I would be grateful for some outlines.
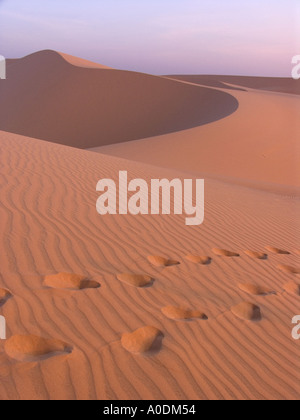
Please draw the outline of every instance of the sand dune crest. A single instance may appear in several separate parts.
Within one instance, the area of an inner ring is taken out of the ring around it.
[[[71,353],[73,348],[69,345],[59,340],[47,339],[40,337],[32,335],[14,335],[5,342],[5,351],[8,356],[18,361],[27,362],[41,360],[52,356],[57,355],[64,353]]]
[[[137,330],[132,333],[127,333],[123,334],[121,341],[122,346],[128,351],[134,353],[145,353],[151,351],[157,351],[160,349],[163,336],[162,332],[158,329],[154,327],[150,326],[146,326]]]

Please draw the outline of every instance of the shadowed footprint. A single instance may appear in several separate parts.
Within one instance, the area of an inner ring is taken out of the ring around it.
[[[65,353],[71,353],[73,349],[71,346],[59,340],[47,339],[40,337],[32,335],[14,335],[6,341],[4,346],[6,354],[13,359],[24,362],[29,362],[47,359],[47,358]]]
[[[163,257],[159,256],[148,256],[147,258],[149,262],[153,265],[157,267],[168,267],[176,265],[179,265],[180,263],[179,261],[167,259]]]
[[[264,287],[259,286],[254,284],[249,283],[247,284],[239,284],[238,287],[243,291],[249,294],[257,296],[264,296],[272,294],[276,294],[276,292],[270,290]]]
[[[153,283],[154,281],[150,276],[146,275],[127,273],[122,273],[117,275],[118,280],[129,285],[136,287],[150,287]]]
[[[243,302],[231,308],[231,312],[237,317],[244,320],[251,321],[260,321],[262,317],[261,316],[261,312],[259,307],[251,303],[247,302]]]
[[[294,294],[298,296],[300,296],[300,284],[295,282],[296,281],[291,281],[283,286],[284,290],[289,293]]]
[[[245,254],[250,257],[256,259],[266,260],[268,256],[267,255],[267,254],[259,252],[248,250],[247,250],[243,252],[245,253]]]
[[[93,289],[101,287],[98,282],[90,280],[83,276],[71,273],[58,273],[58,274],[46,276],[44,281],[44,285],[51,288],[61,289],[65,289],[80,290],[92,288]]]
[[[188,255],[187,255],[185,258],[187,260],[194,263],[199,264],[206,265],[210,264],[212,260],[211,257],[207,256]]]
[[[270,252],[274,254],[283,255],[290,255],[290,252],[274,247],[270,246],[266,246],[265,249]]]
[[[241,255],[235,252],[230,251],[223,249],[217,248],[213,248],[212,251],[215,255],[225,257],[238,257]]]
[[[154,327],[150,326],[145,326],[131,333],[127,333],[123,334],[121,341],[123,348],[132,353],[154,353],[158,352],[161,348],[162,344],[162,340],[164,336],[162,332],[158,329]]]
[[[186,309],[178,307],[172,306],[167,306],[162,309],[162,313],[168,318],[174,320],[187,320],[196,319],[207,320],[208,318],[203,312],[199,311]]]
[[[277,267],[279,270],[289,274],[300,274],[300,268],[298,268],[287,265],[279,264],[281,265],[277,265]]]
[[[0,288],[0,307],[6,303],[6,301],[12,297],[12,295],[8,290]]]

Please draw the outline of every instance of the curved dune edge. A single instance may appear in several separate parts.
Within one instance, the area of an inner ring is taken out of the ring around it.
[[[71,289],[75,290],[92,289],[100,288],[100,284],[98,282],[87,279],[86,276],[83,276],[71,273],[57,273],[59,274],[45,276],[44,285],[51,288],[62,289]]]
[[[207,320],[208,318],[204,313],[200,311],[187,309],[179,307],[173,306],[167,306],[161,309],[162,313],[168,318],[174,320],[185,320],[196,319]]]
[[[11,292],[5,289],[1,288],[0,289],[0,307],[5,304],[7,300],[11,298],[12,296]]]
[[[21,362],[29,362],[41,360],[50,357],[57,355],[60,355],[64,353],[68,354],[72,352],[72,347],[69,345],[59,340],[50,339],[46,339],[38,336],[32,335],[14,335],[6,341],[4,346],[6,354],[11,358]]]
[[[208,124],[231,115],[238,109],[238,100],[228,93],[210,88],[194,86],[156,76],[141,73],[102,68],[98,69],[92,68],[83,61],[54,51],[47,50],[38,52],[14,61],[8,68],[9,77],[4,82],[0,81],[0,129],[4,131],[84,149],[125,142],[165,134],[172,133]],[[35,115],[34,125],[31,115]],[[76,120],[76,129],[73,128]],[[13,100],[18,96],[18,101]]]
[[[112,68],[104,65],[87,60],[76,57],[65,53],[59,52],[57,52],[65,61],[73,65],[73,66],[85,68],[98,69],[111,69],[112,71]]]
[[[260,321],[262,317],[261,314],[260,308],[258,306],[248,302],[243,302],[231,308],[231,312],[237,317],[243,320],[252,321]]]
[[[135,331],[131,333],[126,333],[122,335],[121,342],[123,348],[132,353],[145,353],[154,352],[159,350],[161,346],[161,341],[163,337],[163,333],[158,329],[154,327],[150,326],[146,326],[141,328],[140,328]]]

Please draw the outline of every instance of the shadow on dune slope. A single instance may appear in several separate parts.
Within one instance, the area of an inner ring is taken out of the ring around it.
[[[217,90],[189,85],[177,81],[139,73],[102,68],[86,68],[70,64],[60,53],[52,51],[42,51],[17,60],[8,60],[7,80],[0,80],[0,129],[5,131],[81,148],[87,148],[129,141],[178,131],[209,123],[223,118],[234,112],[238,107],[238,102],[233,96]]]

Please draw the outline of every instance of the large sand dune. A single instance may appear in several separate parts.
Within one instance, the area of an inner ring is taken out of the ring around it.
[[[300,200],[206,179],[206,219],[201,227],[185,227],[184,216],[99,216],[96,211],[96,185],[99,178],[108,177],[116,180],[120,169],[128,170],[130,177],[186,177],[181,173],[6,133],[0,132],[1,147],[0,264],[0,287],[11,295],[0,308],[0,314],[6,316],[9,341],[0,341],[0,399],[93,399],[163,399],[253,399],[300,399],[300,343],[291,338],[291,318],[299,312],[298,274],[281,270],[279,265],[299,267]],[[75,285],[85,279],[101,286],[97,288],[59,288],[60,278]],[[136,274],[140,279],[153,278],[153,282],[146,287],[138,287]],[[162,257],[160,261],[175,261],[181,263],[153,265],[160,259],[148,256]],[[119,273],[131,273],[131,285]],[[49,277],[61,273],[69,273],[75,276]],[[267,254],[263,259],[255,258],[262,254]]]
[[[239,104],[237,111],[226,118],[207,125],[167,135],[120,144],[107,146],[94,150],[102,153],[129,158],[143,162],[190,172],[200,175],[217,177],[270,190],[283,191],[282,186],[289,186],[294,190],[300,186],[300,101],[299,96],[258,90],[242,91],[238,90],[227,90],[238,100]]]
[[[82,60],[52,51],[42,51],[21,59],[8,62],[7,80],[0,80],[0,126],[2,130],[81,148],[94,147],[164,134],[205,124],[226,117],[237,109],[239,102],[230,94],[219,91],[144,74],[103,68]]]

